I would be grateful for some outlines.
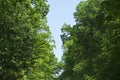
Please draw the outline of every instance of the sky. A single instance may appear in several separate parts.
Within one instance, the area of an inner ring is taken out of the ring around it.
[[[76,23],[75,22],[73,14],[75,11],[77,4],[81,1],[79,0],[48,0],[48,4],[50,5],[50,9],[49,7],[50,10],[47,16],[48,22],[47,24],[50,26],[50,30],[54,39],[56,43],[56,48],[54,50],[55,55],[58,59],[60,61],[63,54],[62,43],[60,36],[62,34],[61,31],[62,25],[65,23],[72,25]]]

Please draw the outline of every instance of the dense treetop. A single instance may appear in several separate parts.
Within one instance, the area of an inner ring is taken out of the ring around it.
[[[119,70],[120,64],[120,13],[119,15],[120,7],[119,9],[120,3],[119,4],[117,0],[86,0],[88,1],[83,1],[78,4],[76,8],[76,12],[74,14],[76,24],[72,26],[65,24],[63,25],[62,29],[63,35],[62,33],[61,37],[63,41],[63,46],[64,50],[63,61],[64,66],[63,67],[63,72],[60,76],[59,79],[62,80],[119,80],[120,78],[120,68]]]
[[[61,30],[62,32],[61,38],[63,42],[63,47],[64,53],[61,62],[57,62],[57,60],[54,55],[53,50],[54,46],[54,41],[51,35],[51,33],[47,24],[47,20],[46,16],[49,11],[49,5],[47,4],[47,0],[0,0],[0,80],[120,80],[120,9],[120,5],[119,0],[84,0],[79,3],[76,7],[76,11],[74,12],[75,24],[72,26],[66,23],[63,25]]]
[[[49,80],[53,79],[54,75],[54,71],[56,60],[56,59],[52,51],[53,47],[52,41],[51,34],[49,30],[49,26],[45,23],[47,23],[47,19],[46,16],[49,10],[49,8],[47,4],[46,5],[46,0],[0,0],[0,16],[1,14],[0,21],[0,65],[0,80],[39,80],[41,79],[45,80]]]

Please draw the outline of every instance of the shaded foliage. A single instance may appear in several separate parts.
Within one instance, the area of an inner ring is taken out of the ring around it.
[[[76,24],[71,27],[69,26],[71,25],[64,24],[62,28],[63,33],[61,36],[63,43],[64,53],[63,58],[64,64],[63,68],[63,72],[60,77],[62,78],[59,80],[118,80],[120,79],[119,74],[120,76],[120,68],[119,70],[120,64],[120,50],[119,52],[120,44],[120,39],[119,37],[120,33],[120,29],[119,24],[120,26],[119,17],[120,19],[119,11],[119,7],[120,3],[117,2],[117,0],[102,0],[104,1],[98,0],[89,0],[85,1],[81,1],[77,6],[76,11],[74,14]]]

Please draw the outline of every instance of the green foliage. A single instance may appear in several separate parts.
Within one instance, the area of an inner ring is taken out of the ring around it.
[[[120,19],[119,11],[119,7],[118,7],[120,4],[116,1],[118,0],[102,0],[104,1],[98,0],[86,0],[88,1],[83,1],[78,4],[75,12],[74,15],[76,23],[74,26],[70,27],[70,25],[64,24],[62,28],[63,33],[61,36],[63,43],[64,54],[63,57],[64,64],[63,69],[63,73],[60,75],[62,76],[61,80],[118,80],[120,79],[119,74],[120,76],[120,68],[119,70],[120,64],[120,49],[119,51],[120,45],[120,36],[119,38],[120,32],[120,22],[119,17]]]
[[[42,79],[45,80],[49,80],[53,79],[54,71],[54,64],[56,63],[56,59],[54,55],[53,55],[51,42],[52,42],[51,34],[49,30],[49,26],[47,26],[46,22],[46,16],[49,10],[45,0],[0,0],[0,16],[1,14],[0,21],[0,65],[0,80],[38,80]]]

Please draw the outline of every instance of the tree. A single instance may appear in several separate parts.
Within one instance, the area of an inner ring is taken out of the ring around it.
[[[120,40],[119,35],[120,35],[119,30],[119,15],[116,11],[120,10],[118,6],[120,5],[117,1],[109,0],[102,0],[104,1],[98,0],[86,0],[88,1],[83,1],[78,4],[75,12],[74,15],[76,23],[76,24],[71,27],[68,25],[64,24],[62,28],[63,33],[61,37],[63,41],[63,45],[64,53],[63,57],[64,65],[62,76],[63,76],[62,79],[69,80],[118,80],[120,72],[118,67],[120,66],[119,61],[120,61],[119,56],[119,49],[120,45],[119,44]]]
[[[54,74],[53,73],[54,66],[55,62],[54,60],[56,60],[54,55],[52,51],[52,39],[50,34],[51,34],[49,30],[49,25],[48,27],[46,23],[47,21],[46,16],[49,10],[45,0],[4,0],[0,0],[0,16],[1,14],[0,23],[0,45],[1,43],[0,50],[0,79],[3,80],[24,80],[26,79],[33,80],[33,78],[37,80],[41,79],[48,80],[52,79]],[[50,76],[46,76],[46,74],[48,75]]]

